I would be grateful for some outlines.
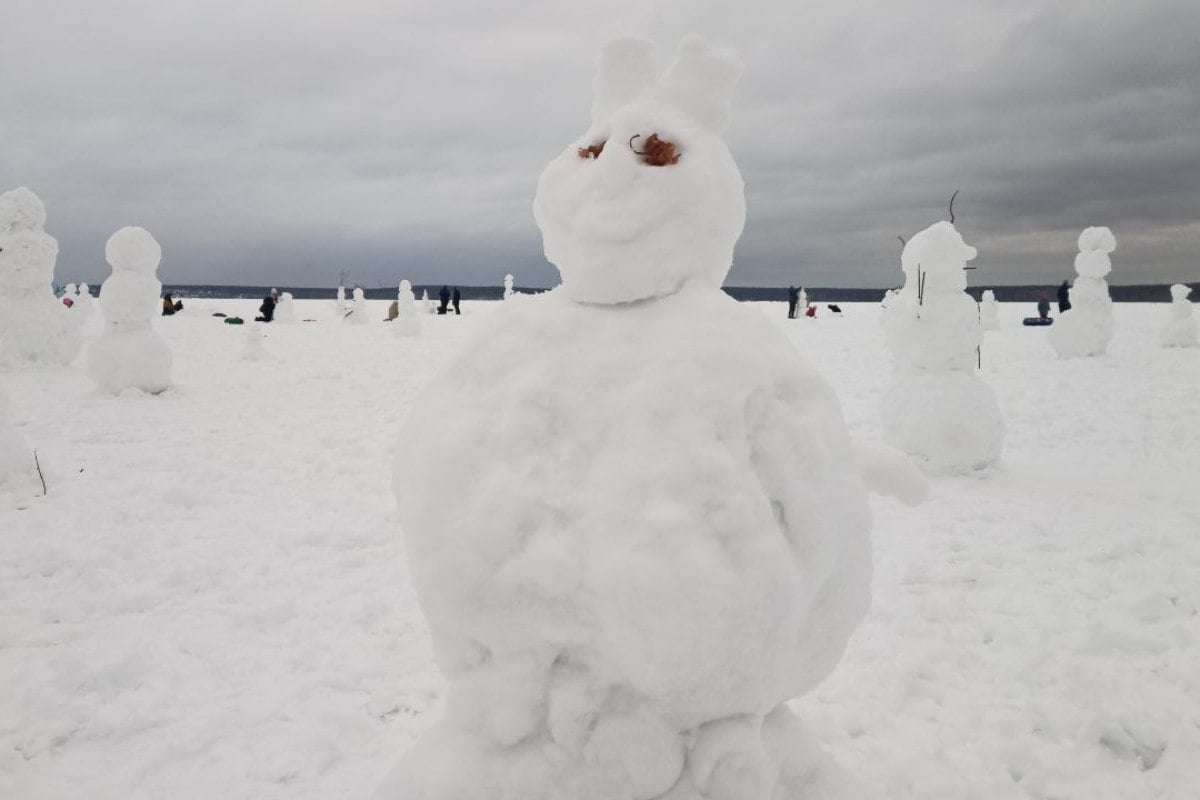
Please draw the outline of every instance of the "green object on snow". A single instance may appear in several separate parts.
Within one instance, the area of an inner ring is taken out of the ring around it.
[[[243,323],[242,318],[234,316],[236,317],[228,317],[224,319],[224,323],[234,325],[242,325]]]

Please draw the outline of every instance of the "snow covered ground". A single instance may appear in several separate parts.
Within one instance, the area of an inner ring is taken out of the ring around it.
[[[266,360],[244,360],[247,332],[210,316],[216,310],[252,318],[257,301],[189,301],[183,314],[154,321],[172,348],[174,388],[160,396],[99,394],[82,364],[6,373],[11,420],[39,454],[49,494],[0,492],[0,798],[365,798],[407,745],[437,716],[443,689],[406,570],[389,478],[397,431],[415,394],[496,305],[470,302],[461,317],[424,317],[421,337],[398,337],[383,320],[387,303],[368,300],[372,325],[347,325],[336,319],[332,302],[297,301],[296,316],[318,321],[264,327]],[[885,798],[1189,799],[1197,797],[1200,771],[1200,350],[1162,349],[1158,342],[1167,306],[1117,305],[1115,335],[1106,358],[1059,361],[1041,331],[1018,326],[1028,308],[1000,305],[1001,330],[985,333],[982,366],[1008,420],[1002,465],[977,477],[934,480],[931,500],[917,510],[877,498],[873,608],[833,677],[795,705],[844,766],[883,787]],[[844,304],[845,316],[787,321],[783,304],[760,304],[837,389],[854,436],[879,440],[879,400],[890,376],[876,306]]]

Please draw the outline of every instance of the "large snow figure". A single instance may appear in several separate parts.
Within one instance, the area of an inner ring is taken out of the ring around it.
[[[552,292],[501,305],[461,356],[435,377],[407,420],[394,479],[410,564],[449,690],[445,717],[405,756],[378,792],[385,800],[633,800],[764,800],[838,796],[839,775],[809,741],[784,702],[811,689],[833,669],[869,601],[869,511],[838,402],[831,389],[760,312],[739,305],[720,290],[745,218],[742,178],[722,138],[740,63],[697,39],[685,39],[664,78],[655,77],[650,44],[625,38],[605,48],[600,60],[591,128],[544,169],[533,206],[546,248],[564,283]]]
[[[1197,324],[1193,314],[1192,304],[1188,301],[1188,297],[1192,290],[1189,286],[1182,284],[1176,284],[1170,287],[1172,302],[1169,308],[1169,316],[1167,324],[1161,334],[1161,341],[1165,347],[1193,347],[1200,343],[1198,339]]]
[[[504,287],[503,296],[503,300],[508,300],[514,293],[514,278],[512,274],[506,274],[503,283]]]
[[[420,334],[420,325],[414,293],[410,281],[402,279],[398,288],[397,304],[398,314],[393,323],[397,334],[403,336],[416,336]]]
[[[976,254],[950,222],[941,221],[913,236],[902,250],[905,285],[889,300],[882,317],[888,344],[893,356],[893,379],[881,402],[884,440],[913,457],[930,473],[956,473],[986,467],[1000,458],[1005,427],[993,390],[976,373],[982,334],[977,304],[966,292],[965,266]]]
[[[998,308],[998,304],[995,298],[994,291],[989,289],[983,292],[979,306],[979,312],[981,327],[985,330],[994,330],[999,329]]]
[[[1079,252],[1074,262],[1078,275],[1070,291],[1071,308],[1061,314],[1047,333],[1051,345],[1060,357],[1074,357],[1104,355],[1113,334],[1113,311],[1107,283],[1104,278],[1111,270],[1110,254],[1116,247],[1116,239],[1108,227],[1088,227],[1080,235],[1078,241]]]
[[[349,319],[350,322],[357,324],[367,324],[368,320],[366,309],[365,291],[360,287],[353,288],[353,299],[350,311],[346,314],[345,319]]]
[[[156,395],[170,386],[171,351],[151,323],[159,316],[161,284],[155,274],[161,258],[161,247],[149,232],[139,227],[124,227],[114,233],[106,243],[105,256],[113,271],[101,286],[99,301],[105,321],[103,333],[91,346],[88,353],[88,373],[102,390],[115,394],[132,387]]]
[[[78,317],[72,318],[67,307],[54,294],[53,279],[58,250],[57,240],[45,233],[46,211],[40,199],[25,186],[0,194],[0,363],[43,363],[65,365],[74,359],[83,343]]]

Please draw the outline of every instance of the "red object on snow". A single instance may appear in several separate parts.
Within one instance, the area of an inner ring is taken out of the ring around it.
[[[62,302],[66,307],[70,308],[74,305],[74,301],[68,297],[63,297]]]
[[[815,318],[817,310],[817,307],[814,305],[809,305],[804,312],[806,317]]]

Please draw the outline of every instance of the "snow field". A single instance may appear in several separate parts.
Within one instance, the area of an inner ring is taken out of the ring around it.
[[[207,315],[217,310],[251,319],[259,301],[183,301],[186,311],[151,323],[174,352],[173,388],[158,396],[97,393],[78,358],[70,368],[31,367],[5,373],[10,423],[39,455],[50,492],[46,497],[0,490],[0,798],[366,798],[405,749],[440,715],[444,691],[407,571],[390,479],[397,434],[416,394],[498,304],[467,303],[461,317],[429,317],[419,338],[397,338],[385,323],[387,301],[367,301],[368,326],[340,324],[329,301],[296,301],[297,318],[319,322],[264,326],[266,361],[242,361],[245,331]],[[933,479],[933,496],[918,510],[875,497],[873,606],[830,679],[793,706],[811,732],[845,768],[896,798],[1192,798],[1200,770],[1200,532],[1197,350],[1160,347],[1164,305],[1115,305],[1118,332],[1104,358],[1058,360],[1037,331],[1018,327],[1028,309],[1000,303],[1000,329],[983,337],[983,373],[1006,415],[1007,436],[1001,464],[977,476]],[[890,376],[877,307],[844,303],[845,316],[788,321],[783,303],[758,305],[835,388],[855,439],[880,440],[879,402]]]

